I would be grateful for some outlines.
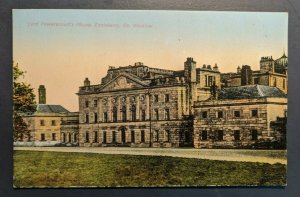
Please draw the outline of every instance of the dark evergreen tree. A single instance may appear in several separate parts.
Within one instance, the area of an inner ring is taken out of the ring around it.
[[[22,115],[35,113],[36,108],[35,95],[33,89],[30,84],[20,81],[20,77],[24,77],[25,72],[20,69],[18,65],[13,63],[13,137],[14,141],[20,140],[21,136],[29,135],[28,125],[23,121],[22,116]]]

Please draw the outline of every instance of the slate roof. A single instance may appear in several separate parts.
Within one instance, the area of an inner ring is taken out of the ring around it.
[[[42,104],[38,104],[37,106],[37,110],[36,113],[69,113],[69,111],[60,105],[56,105]]]
[[[219,95],[218,99],[229,100],[246,99],[257,98],[272,97],[276,97],[285,98],[286,96],[283,92],[276,87],[273,87],[261,85],[246,85],[248,86],[229,87],[221,89]]]

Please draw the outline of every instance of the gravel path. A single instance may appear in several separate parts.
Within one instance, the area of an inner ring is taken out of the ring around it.
[[[189,158],[193,158],[215,160],[238,161],[267,163],[272,164],[276,163],[287,164],[286,150],[247,150],[225,149],[209,149],[175,148],[140,148],[118,147],[14,147],[14,150],[20,150],[41,151],[64,152],[70,152],[91,153],[114,154],[142,155],[163,156],[167,156]]]

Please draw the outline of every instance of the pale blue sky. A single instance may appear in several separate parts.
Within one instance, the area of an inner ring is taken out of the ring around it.
[[[46,85],[48,98],[48,103],[61,104],[73,111],[78,109],[76,93],[84,78],[88,76],[93,84],[97,84],[106,73],[107,65],[118,66],[128,65],[140,61],[149,66],[178,70],[183,69],[183,63],[187,57],[194,57],[199,68],[204,64],[213,64],[218,63],[220,70],[224,72],[235,71],[238,65],[246,64],[251,65],[253,69],[258,69],[260,56],[272,56],[278,59],[282,54],[284,49],[287,54],[288,13],[238,12],[158,11],[132,11],[110,10],[13,10],[13,57],[27,72],[26,80],[36,88],[41,84]],[[59,27],[44,26],[43,23],[73,23],[73,26]],[[105,24],[118,24],[119,28],[96,28],[94,23]],[[151,25],[151,28],[133,28],[132,24],[142,24]],[[77,23],[89,23],[92,27],[79,27]],[[129,28],[122,28],[125,23],[132,26]],[[34,26],[29,25],[35,22],[39,24]],[[57,95],[61,95],[60,99]]]

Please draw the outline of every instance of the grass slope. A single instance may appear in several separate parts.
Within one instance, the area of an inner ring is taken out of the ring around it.
[[[281,164],[270,165],[270,164],[244,162],[222,161],[180,158],[152,156],[109,155],[89,153],[73,153],[51,152],[19,151],[14,151],[14,187],[42,187],[46,186],[51,187],[86,186],[98,186],[102,187],[111,186],[144,186],[148,187],[157,186],[208,186],[212,185],[225,186],[246,186],[250,185],[271,186],[286,185],[286,166]]]

